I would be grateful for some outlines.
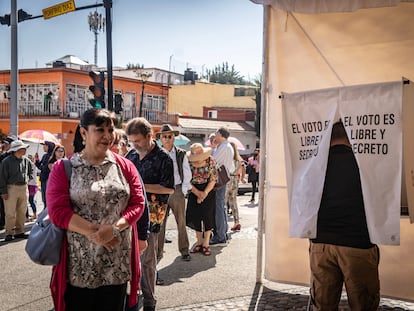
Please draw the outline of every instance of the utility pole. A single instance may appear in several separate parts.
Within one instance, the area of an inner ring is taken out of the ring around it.
[[[108,105],[107,107],[109,111],[113,111],[113,79],[112,56],[112,21],[111,14],[112,4],[112,0],[103,0],[106,13],[106,32],[107,64],[107,81],[108,101]]]
[[[18,133],[18,103],[17,99],[18,77],[18,62],[17,60],[18,56],[17,19],[17,0],[11,0],[11,12],[10,16],[11,36],[11,68],[10,73],[11,85],[10,89],[11,93],[10,106],[10,133],[17,137]]]

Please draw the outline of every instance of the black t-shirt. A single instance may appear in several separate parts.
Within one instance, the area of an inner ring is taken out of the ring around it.
[[[323,192],[320,207],[318,212],[317,231],[317,237],[311,241],[318,243],[322,243],[359,248],[369,248],[373,246],[370,240],[366,220],[359,170],[356,160],[351,148],[345,145],[335,145],[330,148],[327,168]]]

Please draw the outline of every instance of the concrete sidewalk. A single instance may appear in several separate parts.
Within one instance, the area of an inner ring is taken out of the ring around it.
[[[241,310],[245,311],[262,310],[306,310],[308,302],[308,291],[307,287],[265,281],[260,285],[256,285],[257,217],[258,205],[247,202],[250,198],[249,193],[238,197],[240,215],[241,231],[231,234],[232,238],[227,246],[211,247],[212,255],[192,254],[191,262],[185,262],[181,260],[177,244],[177,231],[174,217],[170,214],[166,235],[173,243],[166,244],[164,257],[158,266],[160,277],[165,280],[165,285],[156,287],[157,302],[157,311],[230,310]],[[0,233],[0,311],[49,311],[53,306],[49,290],[49,286],[51,267],[37,265],[31,262],[24,250],[25,240],[20,240],[9,243],[4,243],[4,229]],[[381,299],[381,310],[414,310],[414,304],[397,300]],[[190,246],[196,241],[195,233],[189,230]],[[344,299],[340,310],[348,310]],[[232,218],[229,216],[229,226],[232,227]],[[27,223],[27,230],[30,230],[31,223]]]
[[[250,194],[246,194],[238,197],[240,220],[242,227],[240,232],[232,233],[230,242],[224,247],[212,247],[212,255],[208,257],[198,254],[192,255],[192,261],[184,262],[180,260],[177,243],[177,233],[174,218],[171,214],[167,226],[167,238],[174,241],[170,244],[165,244],[165,256],[158,266],[160,277],[165,280],[165,285],[155,287],[158,300],[157,306],[160,311],[228,310],[236,311],[271,310],[307,310],[309,297],[309,291],[308,287],[264,281],[263,284],[256,284],[257,228],[257,221],[258,205],[249,202]],[[414,310],[414,303],[388,299],[381,299],[381,310]],[[344,293],[340,310],[349,310]],[[196,241],[195,233],[189,230],[190,245]],[[229,227],[232,227],[232,217],[229,216]]]

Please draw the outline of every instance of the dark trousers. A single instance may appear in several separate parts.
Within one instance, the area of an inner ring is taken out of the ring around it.
[[[65,294],[66,311],[123,311],[126,294],[126,282],[125,284],[117,285],[102,286],[94,289],[82,288],[76,287],[68,284]]]
[[[257,179],[252,181],[251,180],[252,186],[252,195],[251,199],[254,200],[255,198],[255,193],[256,193],[258,189],[257,189],[259,177],[259,174],[257,174]]]
[[[45,209],[47,207],[46,200],[46,194],[47,180],[45,181],[41,181],[41,195],[44,206]]]
[[[5,211],[4,202],[2,198],[0,198],[0,227],[4,227],[5,225]]]

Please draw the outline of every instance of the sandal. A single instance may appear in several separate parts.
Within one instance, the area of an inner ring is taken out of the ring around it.
[[[190,253],[197,253],[202,251],[203,247],[202,245],[198,245],[194,246],[191,250]]]
[[[210,248],[208,247],[204,247],[203,245],[202,249],[202,253],[206,256],[210,256],[211,254]]]

